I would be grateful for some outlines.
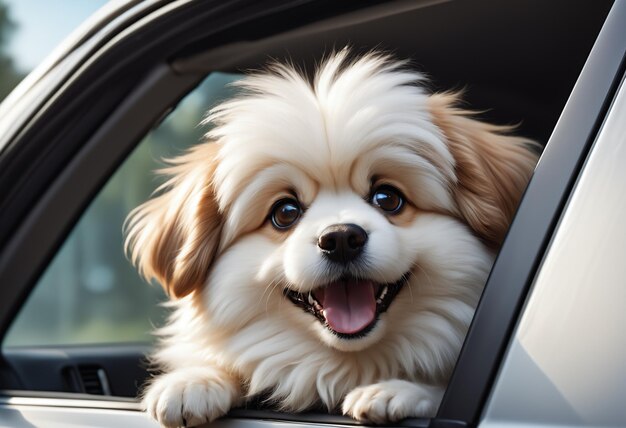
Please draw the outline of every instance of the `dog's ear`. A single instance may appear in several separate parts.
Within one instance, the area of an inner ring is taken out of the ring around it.
[[[538,157],[532,150],[533,146],[538,147],[537,143],[527,139],[508,134],[514,127],[492,125],[472,118],[473,113],[456,107],[459,99],[459,93],[439,93],[429,97],[429,108],[435,123],[442,131],[455,161],[456,182],[453,186],[453,195],[456,202],[457,214],[481,237],[492,247],[499,247],[506,233],[524,190],[532,173]]]
[[[216,165],[217,145],[213,143],[206,143],[196,147],[180,157],[170,160],[168,167],[160,171],[170,179],[157,189],[158,195],[133,210],[129,215],[125,224],[126,237],[125,248],[133,263],[147,280],[156,279],[171,297],[181,298],[202,287],[218,246],[222,223],[215,196],[212,179]]]

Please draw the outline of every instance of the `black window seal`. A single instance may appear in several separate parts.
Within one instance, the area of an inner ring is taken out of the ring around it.
[[[473,426],[477,424],[528,291],[571,190],[609,108],[623,75],[626,64],[626,2],[616,1],[613,6],[602,28],[527,188],[487,282],[453,374],[432,427]]]

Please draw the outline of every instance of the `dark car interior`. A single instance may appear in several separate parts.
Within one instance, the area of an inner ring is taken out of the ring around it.
[[[146,72],[135,85],[124,90],[128,95],[121,107],[107,110],[108,120],[89,142],[94,147],[100,147],[114,135],[121,143],[116,155],[108,155],[108,163],[74,201],[56,235],[41,240],[48,243],[38,257],[42,269],[89,201],[140,137],[167,111],[211,71],[240,72],[261,67],[270,59],[288,58],[310,71],[325,53],[350,45],[355,53],[378,49],[385,50],[400,58],[410,58],[412,66],[427,74],[432,91],[463,90],[467,108],[478,111],[479,117],[496,123],[517,125],[518,133],[546,145],[613,2],[609,0],[586,2],[523,0],[401,1],[375,2],[359,10],[336,11],[330,16],[292,28],[273,27],[273,21],[263,17],[209,36],[200,36],[180,45],[175,52]],[[134,398],[148,374],[144,355],[150,348],[145,344],[129,345],[58,347],[25,347],[3,348],[0,363],[0,389],[65,393]],[[89,168],[98,151],[83,156],[83,168]],[[25,280],[23,301],[36,276]]]

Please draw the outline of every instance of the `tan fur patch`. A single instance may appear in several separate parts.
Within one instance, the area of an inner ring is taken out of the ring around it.
[[[170,166],[158,172],[171,177],[158,190],[163,192],[132,211],[126,224],[127,236],[125,246],[132,260],[146,279],[156,279],[171,296],[178,298],[188,295],[194,290],[202,288],[217,248],[221,227],[221,216],[218,209],[212,182],[212,176],[215,169],[218,146],[213,143],[206,143],[195,147],[184,155],[168,161]]]
[[[400,212],[396,215],[389,215],[387,216],[390,222],[395,225],[401,227],[408,227],[412,225],[418,215],[424,212],[405,200],[405,203]]]
[[[457,215],[461,218],[481,237],[493,247],[499,246],[506,233],[521,197],[537,161],[537,155],[529,149],[538,144],[528,139],[507,134],[513,127],[492,125],[472,119],[472,112],[454,107],[460,97],[457,93],[433,94],[429,99],[429,105],[434,121],[444,134],[456,162],[456,173],[458,181],[453,189],[458,210]]]
[[[270,221],[266,221],[258,230],[258,232],[267,237],[273,241],[277,243],[281,243],[285,241],[289,236],[293,230],[297,227],[297,223],[291,228],[282,231],[278,230],[272,225]],[[255,231],[251,233],[257,233]]]

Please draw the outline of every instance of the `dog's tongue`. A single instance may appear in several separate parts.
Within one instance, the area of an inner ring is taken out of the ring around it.
[[[323,300],[324,316],[330,327],[335,331],[340,333],[351,334],[356,333],[363,329],[374,321],[375,317],[376,307],[374,284],[370,281],[360,281],[352,280],[342,280],[331,283],[324,290]]]

